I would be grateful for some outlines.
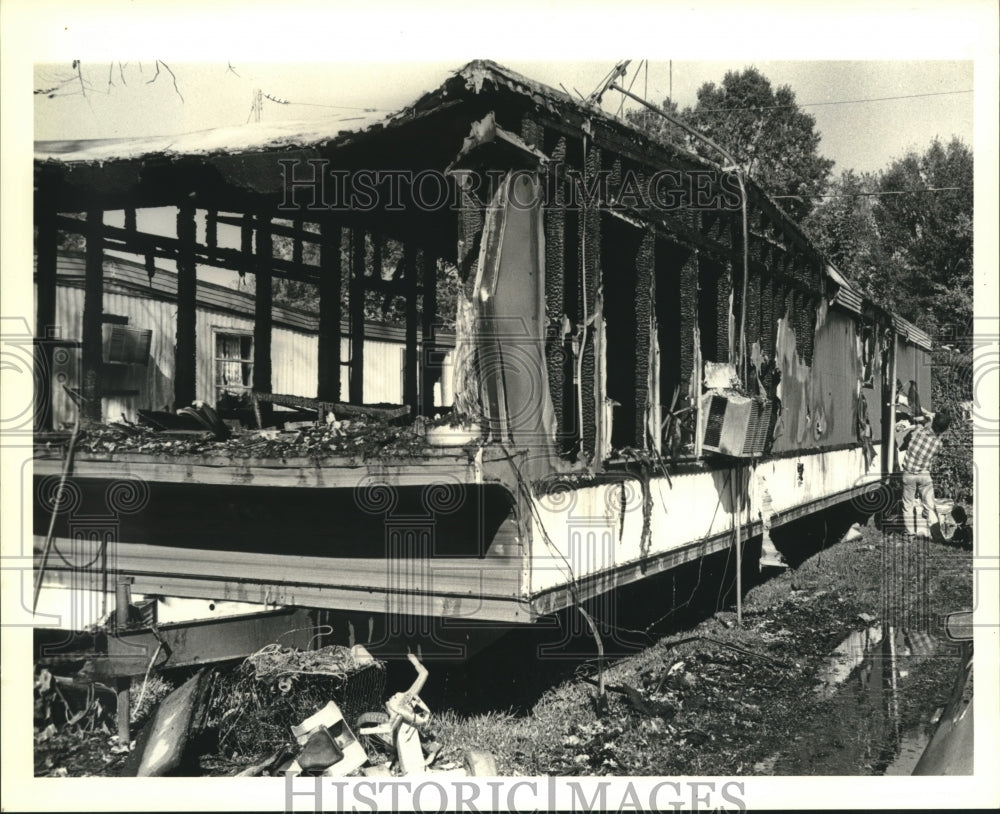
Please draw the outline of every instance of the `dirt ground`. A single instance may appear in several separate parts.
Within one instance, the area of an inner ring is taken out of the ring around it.
[[[868,775],[885,773],[903,744],[913,740],[947,699],[959,666],[958,649],[944,645],[939,626],[943,614],[972,607],[971,552],[944,544],[886,536],[869,524],[857,538],[822,549],[801,564],[753,587],[744,598],[742,627],[729,608],[612,665],[604,677],[609,689],[606,705],[595,703],[596,688],[589,682],[570,679],[547,691],[527,715],[492,712],[470,718],[450,713],[440,718],[436,735],[446,745],[442,757],[454,757],[461,748],[487,748],[499,755],[500,770],[509,774],[706,775]],[[842,657],[830,657],[840,647]]]
[[[435,713],[427,736],[441,743],[438,766],[460,765],[465,749],[493,751],[502,775],[865,775],[885,773],[946,702],[957,668],[957,651],[940,636],[940,621],[946,613],[972,607],[971,552],[950,545],[883,534],[870,522],[855,538],[820,549],[795,567],[758,581],[744,595],[741,626],[731,605],[673,631],[636,653],[610,660],[605,670],[606,698],[596,699],[596,662],[582,658],[549,675],[502,655],[503,667],[487,662],[486,672],[506,672],[513,687],[530,685],[529,673],[544,674],[544,687],[525,705],[516,706],[504,692],[482,691],[472,713],[460,693],[440,691],[464,672],[433,669],[426,694]],[[36,729],[35,768],[37,776],[113,776],[123,773],[127,755],[115,744],[113,720],[91,717],[92,731],[80,724]],[[233,775],[260,755],[204,754],[191,773]],[[390,672],[388,692],[402,688]],[[699,574],[707,585],[716,576]]]

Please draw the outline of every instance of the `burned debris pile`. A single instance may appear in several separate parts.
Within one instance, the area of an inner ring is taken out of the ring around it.
[[[383,457],[416,457],[426,452],[428,446],[439,445],[433,434],[450,431],[455,418],[450,414],[430,420],[418,417],[414,420],[399,410],[376,408],[338,419],[328,412],[323,420],[301,420],[301,415],[289,411],[289,418],[275,418],[274,425],[258,429],[244,428],[237,422],[198,422],[193,419],[194,408],[186,408],[177,414],[141,412],[139,423],[125,421],[94,425],[80,430],[75,445],[75,450],[98,455],[133,453],[172,456],[193,454],[222,456],[235,459],[270,459],[303,458],[316,460],[334,457],[365,459]],[[480,436],[477,428],[461,438],[461,442],[475,443]],[[48,446],[58,446],[64,439],[63,434],[53,434],[46,440]]]
[[[252,655],[236,668],[217,676],[208,705],[208,726],[218,732],[218,753],[232,757],[257,759],[288,746],[290,729],[321,709],[333,698],[347,720],[352,726],[360,715],[380,709],[385,687],[385,663],[372,658],[363,647],[351,648],[333,645],[314,650],[299,650],[272,644]]]

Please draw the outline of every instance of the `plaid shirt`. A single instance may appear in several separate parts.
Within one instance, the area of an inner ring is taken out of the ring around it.
[[[928,427],[922,426],[914,430],[908,447],[906,451],[904,470],[910,473],[920,473],[929,472],[932,461],[942,445],[940,438]]]

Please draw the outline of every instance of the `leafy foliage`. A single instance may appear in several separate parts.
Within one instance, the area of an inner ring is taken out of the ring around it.
[[[935,335],[963,335],[970,325],[973,304],[972,289],[973,156],[969,148],[956,138],[946,145],[935,139],[924,153],[911,152],[878,174],[860,176],[848,170],[832,183],[830,192],[841,197],[831,198],[812,213],[804,225],[818,245],[839,268],[866,289],[876,301]]]
[[[887,292],[884,287],[886,267],[891,263],[891,256],[885,249],[878,233],[874,212],[876,198],[871,194],[878,189],[878,177],[870,174],[859,174],[851,170],[846,170],[829,185],[830,198],[813,210],[803,224],[815,244],[838,269],[867,291],[879,302],[887,301]]]
[[[974,478],[972,454],[973,446],[972,392],[973,370],[972,352],[946,348],[935,351],[932,372],[932,398],[935,411],[946,410],[952,417],[951,426],[943,437],[943,446],[935,459],[932,472],[936,497],[946,497],[967,505],[972,504],[974,497]]]
[[[957,138],[945,145],[936,139],[922,155],[912,152],[891,164],[880,176],[879,192],[902,191],[909,194],[882,195],[874,212],[879,234],[885,245],[893,248],[896,261],[892,286],[896,291],[907,291],[912,301],[910,313],[904,315],[930,329],[948,327],[966,329],[972,316],[973,183],[973,157],[970,149]]]
[[[679,117],[732,154],[758,183],[772,196],[794,196],[782,199],[782,205],[794,218],[802,218],[813,209],[813,196],[824,192],[834,162],[819,155],[820,134],[815,130],[815,118],[799,108],[793,91],[787,84],[775,90],[768,79],[756,68],[750,67],[741,72],[728,71],[721,84],[704,83],[697,92],[697,104],[692,108],[686,108]],[[682,130],[648,111],[629,115],[630,120],[660,138],[680,144],[715,161],[721,160],[719,154],[702,140],[683,134]],[[663,109],[678,118],[677,104],[668,99],[663,102]]]

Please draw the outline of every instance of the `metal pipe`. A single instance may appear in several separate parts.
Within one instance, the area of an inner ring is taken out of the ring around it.
[[[736,175],[741,191],[742,228],[743,234],[743,264],[740,333],[739,361],[744,385],[748,387],[746,364],[746,306],[749,270],[748,265],[748,241],[749,237],[748,226],[748,200],[745,186],[741,171],[737,170]]]
[[[130,678],[126,676],[120,676],[116,678],[118,732],[119,745],[128,747],[131,741],[130,734]],[[116,583],[116,602],[115,613],[116,633],[126,627],[128,623],[130,592],[130,580],[122,578]]]
[[[598,653],[598,698],[603,699],[605,695],[604,660],[604,651],[603,640],[597,627],[589,613],[578,602],[577,609],[584,618],[595,640]]]
[[[732,164],[738,166],[739,162],[733,155],[706,136],[684,122],[671,116],[661,109],[615,83],[610,86],[659,115],[702,141],[720,153]]]
[[[896,452],[895,427],[896,422],[897,376],[897,340],[895,330],[890,324],[891,345],[890,350],[891,359],[890,364],[890,391],[889,426],[883,430],[884,434],[889,439],[886,446],[887,454],[885,463],[887,484],[891,495],[895,494],[893,490],[893,478],[895,470]],[[904,532],[906,527],[904,517]]]
[[[33,594],[32,612],[35,612],[50,552],[52,547],[55,521],[61,505],[67,476],[72,465],[74,451],[81,424],[81,407],[77,404],[77,412],[73,430],[69,440],[67,455],[62,470],[58,487],[55,498],[45,542],[43,546],[40,564],[36,573]]]
[[[891,359],[889,421],[888,434],[889,442],[887,446],[888,450],[886,465],[889,477],[895,472],[896,452],[895,434],[897,389],[897,336],[894,328],[890,328],[891,339],[892,343],[890,350]]]
[[[736,602],[737,624],[742,627],[742,554],[741,525],[742,519],[739,504],[741,490],[736,483],[741,468],[737,466],[732,470],[730,478],[731,484],[730,489],[733,502],[733,509],[736,555],[736,587],[737,593]]]

